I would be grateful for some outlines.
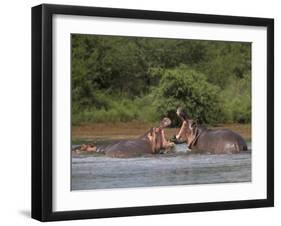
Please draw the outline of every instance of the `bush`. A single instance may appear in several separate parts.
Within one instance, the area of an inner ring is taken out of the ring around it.
[[[251,121],[251,88],[250,75],[246,76],[242,79],[235,81],[231,81],[229,86],[225,88],[225,89],[221,94],[223,102],[224,121],[234,123],[232,122],[245,123],[250,123]]]
[[[160,117],[153,105],[153,95],[148,95],[141,97],[137,97],[133,99],[121,96],[103,95],[101,97],[106,106],[99,108],[93,104],[93,107],[88,108],[84,108],[80,107],[74,105],[72,109],[72,121],[73,125],[81,123],[89,122],[104,123],[126,122],[133,121],[148,122],[152,122],[159,121]]]
[[[180,122],[175,113],[177,106],[185,107],[189,113],[190,117],[196,118],[205,123],[217,123],[232,122],[249,123],[251,119],[251,48],[251,43],[243,42],[234,42],[194,40],[111,36],[71,34],[71,60],[72,96],[72,120],[73,124],[85,122],[125,122],[129,121],[156,122],[163,116],[170,116],[176,125]]]
[[[205,75],[189,68],[189,67],[182,65],[173,69],[163,70],[163,74],[158,87],[154,90],[155,98],[154,104],[162,117],[167,115],[174,121],[174,125],[178,123],[178,118],[176,115],[176,109],[180,106],[184,108],[188,111],[189,117],[198,119],[202,123],[207,123],[211,124],[219,121],[222,114],[219,91],[218,87],[208,82]]]

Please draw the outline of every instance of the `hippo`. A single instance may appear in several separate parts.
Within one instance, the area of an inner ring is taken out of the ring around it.
[[[98,153],[102,153],[109,157],[126,158],[132,157],[136,157],[140,156],[144,154],[155,154],[160,153],[161,150],[172,149],[175,143],[167,141],[165,137],[164,128],[171,124],[171,120],[168,118],[164,118],[160,123],[159,127],[149,129],[145,134],[137,138],[133,139],[123,140],[119,141],[106,145],[84,144],[74,150],[76,153],[87,152]]]
[[[213,154],[225,154],[238,153],[242,151],[246,151],[248,149],[245,140],[239,134],[232,131],[228,129],[209,129],[203,126],[197,124],[196,120],[188,119],[183,121],[181,129],[179,133],[176,137],[178,138],[185,137],[188,147],[192,151],[203,152],[207,152]]]

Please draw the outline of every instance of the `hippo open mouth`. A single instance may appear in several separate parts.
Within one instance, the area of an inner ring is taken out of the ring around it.
[[[165,135],[164,128],[165,128],[171,125],[171,120],[165,116],[160,122],[159,127],[155,127],[151,128],[143,135],[137,138],[133,139],[124,140],[118,141],[108,145],[103,145],[83,144],[77,148],[73,150],[75,153],[81,153],[90,152],[94,153],[96,152],[103,153],[108,156],[113,157],[133,157],[140,156],[144,154],[155,154],[160,153],[160,149],[161,150],[171,149],[175,144],[166,140]]]
[[[182,127],[179,133],[179,137],[185,137],[189,149],[199,152],[206,152],[216,154],[223,154],[238,153],[242,151],[247,151],[248,149],[247,144],[243,137],[237,133],[231,130],[227,129],[209,129],[204,126],[199,125],[195,120],[190,119],[183,122]]]

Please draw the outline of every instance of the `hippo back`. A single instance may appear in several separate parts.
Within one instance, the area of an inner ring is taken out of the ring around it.
[[[117,157],[122,158],[137,157],[141,155],[146,154],[152,153],[152,147],[150,141],[147,139],[143,138],[141,139],[139,138],[137,139],[123,140],[116,143],[107,147],[105,151],[105,154],[110,157]]]
[[[194,149],[207,152],[216,154],[231,153],[237,153],[241,151],[247,150],[247,145],[244,139],[238,134],[228,129],[207,129],[203,131],[202,131],[195,145],[194,144]]]

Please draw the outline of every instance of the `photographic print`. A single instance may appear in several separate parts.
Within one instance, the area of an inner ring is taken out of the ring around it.
[[[266,207],[274,206],[274,20],[270,18],[261,18],[110,8],[42,4],[32,7],[32,201],[32,218],[43,221],[83,219],[235,209]]]
[[[127,188],[224,183],[251,182],[252,165],[251,160],[251,116],[252,112],[251,93],[251,42],[218,41],[119,36],[79,34],[73,33],[71,39],[71,190],[81,190]]]

